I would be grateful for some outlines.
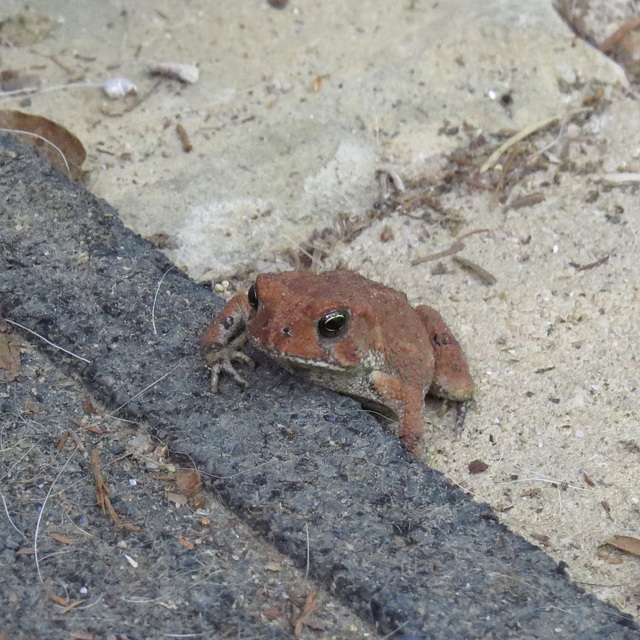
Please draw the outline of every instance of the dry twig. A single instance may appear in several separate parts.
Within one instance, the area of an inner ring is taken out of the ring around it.
[[[101,508],[104,513],[108,512],[115,524],[123,529],[134,531],[141,531],[141,528],[123,521],[115,511],[108,496],[109,490],[106,486],[100,470],[100,459],[98,450],[94,449],[92,453],[92,464],[94,473],[96,480],[96,497],[97,503]]]
[[[627,21],[610,36],[603,41],[597,48],[602,52],[606,52],[625,39],[630,33],[634,29],[640,25],[640,12]]]
[[[294,628],[294,636],[299,637],[302,631],[303,625],[307,624],[316,608],[316,599],[317,593],[316,589],[312,589],[307,595],[301,611],[296,616],[295,612],[292,616],[291,623]],[[293,606],[293,599],[292,604]]]

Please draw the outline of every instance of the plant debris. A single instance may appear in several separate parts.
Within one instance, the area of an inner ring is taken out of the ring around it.
[[[295,598],[290,592],[289,597],[294,608],[294,612],[291,618],[291,623],[294,629],[294,633],[295,637],[300,637],[304,625],[314,630],[326,630],[333,626],[332,622],[313,617],[312,614],[316,609],[316,600],[317,592],[314,587],[307,595],[301,608],[297,614],[295,611]]]
[[[607,255],[594,262],[585,265],[581,265],[572,261],[569,262],[569,265],[574,268],[578,271],[582,271],[594,268],[601,265],[608,263],[610,256]]]
[[[633,30],[640,25],[640,13],[639,13],[629,19],[610,36],[603,41],[598,47],[601,52],[605,53],[611,50],[615,46],[622,43]]]
[[[193,469],[179,469],[176,473],[176,481],[178,488],[183,495],[188,498],[195,496],[202,486],[202,481],[199,473]]]
[[[5,320],[0,316],[0,383],[8,383],[17,380],[22,374],[20,358],[20,351],[22,343],[18,338],[8,333],[8,326]]]
[[[640,539],[634,537],[615,534],[613,538],[606,541],[606,543],[616,548],[634,555],[640,556]]]
[[[54,169],[66,174],[70,179],[81,182],[85,175],[81,168],[86,158],[86,151],[80,140],[60,124],[41,116],[10,110],[0,110],[0,128],[19,137],[23,137],[40,153],[49,159]]]
[[[508,209],[517,210],[521,208],[533,206],[542,202],[546,199],[542,192],[534,192],[529,194],[528,194],[514,198],[507,206]]]
[[[94,473],[96,480],[96,497],[97,503],[101,508],[104,513],[108,512],[114,522],[119,527],[131,531],[141,531],[141,528],[123,521],[115,511],[108,496],[110,492],[106,486],[100,470],[100,458],[98,449],[92,450],[92,464]]]
[[[469,473],[473,474],[477,474],[482,473],[489,468],[488,464],[481,460],[477,459],[469,463],[468,467]]]
[[[489,285],[493,285],[497,283],[497,278],[478,264],[461,256],[453,256],[452,259],[466,269],[470,271],[485,284]]]
[[[192,143],[190,141],[188,134],[186,130],[181,123],[177,123],[175,129],[181,143],[183,151],[186,153],[190,153],[193,149]]]
[[[175,63],[161,63],[151,67],[150,70],[151,75],[159,75],[168,78],[180,80],[183,83],[193,84],[199,81],[199,70],[197,66],[189,64]]]
[[[439,259],[445,257],[452,256],[465,248],[465,244],[462,240],[472,235],[480,233],[490,233],[490,229],[483,228],[485,229],[479,229],[473,230],[464,234],[458,238],[451,244],[449,248],[437,253],[431,254],[422,258],[415,259],[411,262],[411,266],[416,266],[423,263]]]

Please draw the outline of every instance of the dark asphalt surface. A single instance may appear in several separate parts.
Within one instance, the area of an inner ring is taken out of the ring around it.
[[[156,336],[152,331],[151,312],[158,281],[171,265],[149,243],[124,228],[112,208],[58,174],[9,137],[0,137],[0,309],[5,317],[28,326],[55,343],[92,361],[90,365],[43,345],[39,347],[66,371],[79,375],[90,390],[104,401],[120,417],[146,420],[160,437],[216,478],[211,482],[225,504],[302,568],[310,548],[310,576],[360,616],[376,625],[381,636],[397,630],[396,638],[460,639],[551,638],[610,639],[640,638],[637,627],[627,615],[581,591],[544,552],[506,530],[486,505],[475,504],[447,483],[442,475],[415,462],[395,439],[353,401],[303,383],[261,359],[245,392],[226,380],[216,398],[208,394],[208,379],[198,341],[222,301],[175,269],[165,276],[155,307]],[[211,588],[212,603],[220,596]]]

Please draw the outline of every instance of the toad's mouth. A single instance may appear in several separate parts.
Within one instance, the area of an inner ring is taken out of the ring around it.
[[[293,366],[297,368],[310,370],[319,369],[330,371],[342,372],[349,371],[352,367],[345,366],[337,363],[284,353],[272,347],[268,347],[263,344],[251,341],[252,345],[275,361],[284,366]]]

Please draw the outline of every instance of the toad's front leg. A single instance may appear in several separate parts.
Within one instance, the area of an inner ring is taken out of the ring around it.
[[[202,343],[207,352],[206,359],[211,371],[211,389],[213,393],[217,393],[219,376],[222,371],[232,376],[236,383],[247,386],[249,382],[239,374],[232,363],[234,361],[249,365],[254,364],[251,358],[242,352],[247,340],[246,331],[246,325],[251,313],[251,308],[246,293],[240,293],[232,298],[216,316],[213,323],[206,331]]]

